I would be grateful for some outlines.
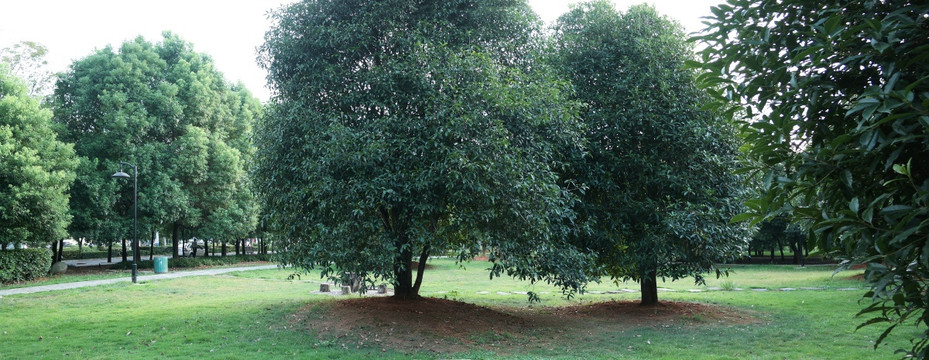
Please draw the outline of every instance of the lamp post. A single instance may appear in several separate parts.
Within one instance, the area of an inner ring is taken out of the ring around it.
[[[130,176],[122,171],[122,166],[125,165],[133,168],[133,173],[132,177],[133,179],[133,244],[132,282],[137,284],[137,276],[138,272],[137,267],[137,262],[139,258],[139,247],[137,233],[137,167],[132,164],[120,161],[120,171],[111,176],[115,178],[129,178]]]

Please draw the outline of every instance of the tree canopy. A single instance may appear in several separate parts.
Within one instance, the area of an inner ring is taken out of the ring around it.
[[[744,229],[729,224],[729,219],[741,211],[741,183],[732,172],[736,166],[736,139],[734,127],[717,114],[700,108],[708,98],[695,84],[695,73],[685,67],[685,62],[693,58],[692,50],[680,26],[647,5],[634,6],[624,13],[618,12],[608,0],[580,4],[557,20],[553,42],[552,62],[574,83],[577,99],[589,105],[582,114],[590,155],[574,159],[564,176],[584,185],[586,189],[576,207],[580,221],[588,224],[591,232],[578,232],[581,245],[597,253],[598,265],[593,272],[619,280],[633,280],[641,283],[643,304],[657,303],[657,277],[676,279],[693,276],[700,284],[703,274],[716,270],[716,264],[734,260],[747,248]]]
[[[73,63],[68,71],[59,78],[53,101],[56,121],[61,125],[62,138],[74,143],[82,165],[73,196],[84,200],[71,207],[77,221],[71,232],[108,239],[116,238],[106,233],[119,233],[129,226],[114,226],[110,217],[114,204],[119,212],[125,214],[132,204],[131,184],[114,182],[109,176],[118,169],[119,160],[135,164],[139,167],[139,205],[140,226],[152,230],[172,230],[176,256],[178,232],[183,228],[190,229],[192,235],[223,209],[232,205],[236,193],[249,190],[245,187],[245,157],[254,152],[250,141],[251,123],[262,112],[261,105],[240,85],[230,85],[216,69],[208,56],[193,51],[191,44],[170,33],[165,33],[162,43],[153,44],[141,38],[126,42],[117,50],[107,47]],[[234,221],[241,224],[255,224],[245,216]]]
[[[428,255],[453,249],[462,260],[469,259],[482,247],[490,250],[491,276],[505,274],[534,281],[551,281],[567,289],[577,289],[587,280],[584,271],[588,257],[567,243],[573,198],[556,174],[566,151],[577,151],[582,139],[576,116],[579,106],[570,99],[570,87],[538,60],[540,23],[524,1],[498,0],[410,1],[306,1],[286,6],[274,14],[276,24],[268,33],[260,55],[275,94],[269,112],[256,129],[256,141],[264,145],[257,152],[255,176],[271,227],[278,233],[276,248],[283,252],[285,262],[306,269],[321,267],[325,276],[338,277],[336,270],[394,283],[397,297],[417,297]],[[420,260],[415,283],[412,277],[413,256]]]
[[[68,192],[75,177],[74,169],[76,165],[72,146],[59,141],[51,126],[52,113],[29,95],[23,82],[12,75],[6,64],[0,62],[0,249],[6,248],[9,244],[18,245],[26,243],[37,247],[66,237],[66,228],[71,220],[68,210],[69,200]]]
[[[826,3],[795,0],[732,0],[712,9],[714,15],[700,39],[708,46],[702,51],[705,86],[712,90],[732,114],[743,114],[743,132],[747,142],[745,150],[755,165],[747,169],[764,177],[764,193],[758,198],[747,203],[751,211],[738,219],[751,219],[756,222],[785,215],[812,223],[810,235],[821,249],[829,250],[867,264],[866,277],[873,287],[865,296],[874,300],[860,315],[875,316],[864,323],[890,325],[876,343],[876,347],[896,325],[912,322],[929,328],[927,285],[929,270],[929,54],[929,3],[917,1],[837,1]],[[929,330],[923,330],[908,353],[922,359],[928,357]],[[786,169],[784,176],[777,176],[778,169]]]

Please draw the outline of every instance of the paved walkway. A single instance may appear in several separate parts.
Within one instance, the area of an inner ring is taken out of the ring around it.
[[[0,290],[0,297],[5,296],[19,294],[23,294],[70,289],[111,284],[122,282],[131,282],[130,276],[120,278],[66,283],[47,285],[28,287]],[[145,275],[136,277],[139,282],[178,278],[192,276],[209,276],[239,271],[243,271],[269,269],[277,268],[277,265],[264,265],[260,266],[239,267],[186,271],[170,272],[165,274]]]

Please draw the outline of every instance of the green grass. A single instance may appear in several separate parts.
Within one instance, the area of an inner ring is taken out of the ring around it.
[[[915,328],[895,332],[877,352],[870,348],[881,328],[854,329],[862,320],[853,316],[862,306],[858,301],[863,291],[840,291],[835,288],[863,286],[860,282],[847,279],[854,272],[831,277],[832,268],[820,267],[739,266],[729,279],[708,279],[708,286],[722,287],[727,280],[736,288],[822,287],[830,290],[766,291],[706,291],[694,293],[682,290],[705,289],[687,280],[661,285],[679,291],[659,293],[660,299],[718,304],[758,319],[752,324],[721,323],[695,315],[684,323],[655,323],[615,331],[596,327],[561,335],[555,344],[527,344],[516,349],[479,349],[453,354],[383,351],[379,347],[363,346],[357,349],[344,339],[319,338],[313,328],[296,322],[294,313],[307,312],[310,322],[336,299],[311,293],[318,289],[318,274],[305,275],[299,280],[286,280],[292,270],[261,270],[232,273],[228,276],[183,278],[132,285],[124,283],[91,288],[0,297],[0,359],[77,357],[106,359],[129,358],[200,358],[239,359],[262,358],[562,358],[775,359],[894,358],[893,349],[907,346],[906,337],[915,334]],[[485,263],[470,263],[463,270],[449,260],[434,260],[424,279],[422,295],[442,297],[498,308],[544,310],[548,307],[621,299],[636,300],[639,294],[584,294],[567,301],[555,288],[541,284],[533,285],[507,278],[488,280]],[[470,340],[479,345],[515,339],[513,334],[487,331],[471,335]],[[638,287],[631,283],[604,283],[591,285],[590,290],[597,291]],[[542,295],[542,302],[528,305],[525,295],[516,292],[534,291]]]

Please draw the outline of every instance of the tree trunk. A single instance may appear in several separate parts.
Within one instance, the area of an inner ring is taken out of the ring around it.
[[[82,252],[83,254],[83,238],[80,238],[76,241],[78,242],[79,250],[79,259],[83,259]]]
[[[128,253],[126,245],[126,240],[124,237],[121,241],[121,254],[122,262],[126,262],[128,261],[127,258]]]
[[[413,287],[412,272],[412,251],[408,250],[402,250],[395,262],[394,266],[395,280],[394,289],[395,291],[394,298],[401,299],[414,299],[419,297],[418,294]]]
[[[63,260],[63,253],[64,243],[64,239],[60,239],[59,242],[59,250],[58,254],[57,261],[60,262]]]
[[[177,222],[175,222],[172,227],[172,258],[179,258],[179,226]]]
[[[114,242],[110,241],[108,243],[108,250],[107,259],[107,263],[112,263],[112,247],[113,243]]]
[[[51,259],[53,264],[55,263],[58,256],[58,241],[54,241],[51,245],[52,245],[51,251],[52,249],[52,255],[51,253],[52,258]]]
[[[151,231],[150,246],[150,253],[149,260],[152,261],[153,261],[153,257],[155,238],[155,231],[153,230]]]
[[[430,247],[427,243],[424,248],[420,256],[418,266],[416,280],[413,286],[413,293],[418,296],[418,293],[422,282],[423,276],[430,251]]]
[[[240,255],[240,240],[236,239],[235,242],[235,255]]]
[[[640,306],[653,306],[658,304],[657,277],[655,273],[651,272],[641,278],[640,283],[640,287],[642,295],[641,300]]]
[[[221,256],[225,257],[227,252],[227,243],[226,241],[222,241],[221,244]]]

